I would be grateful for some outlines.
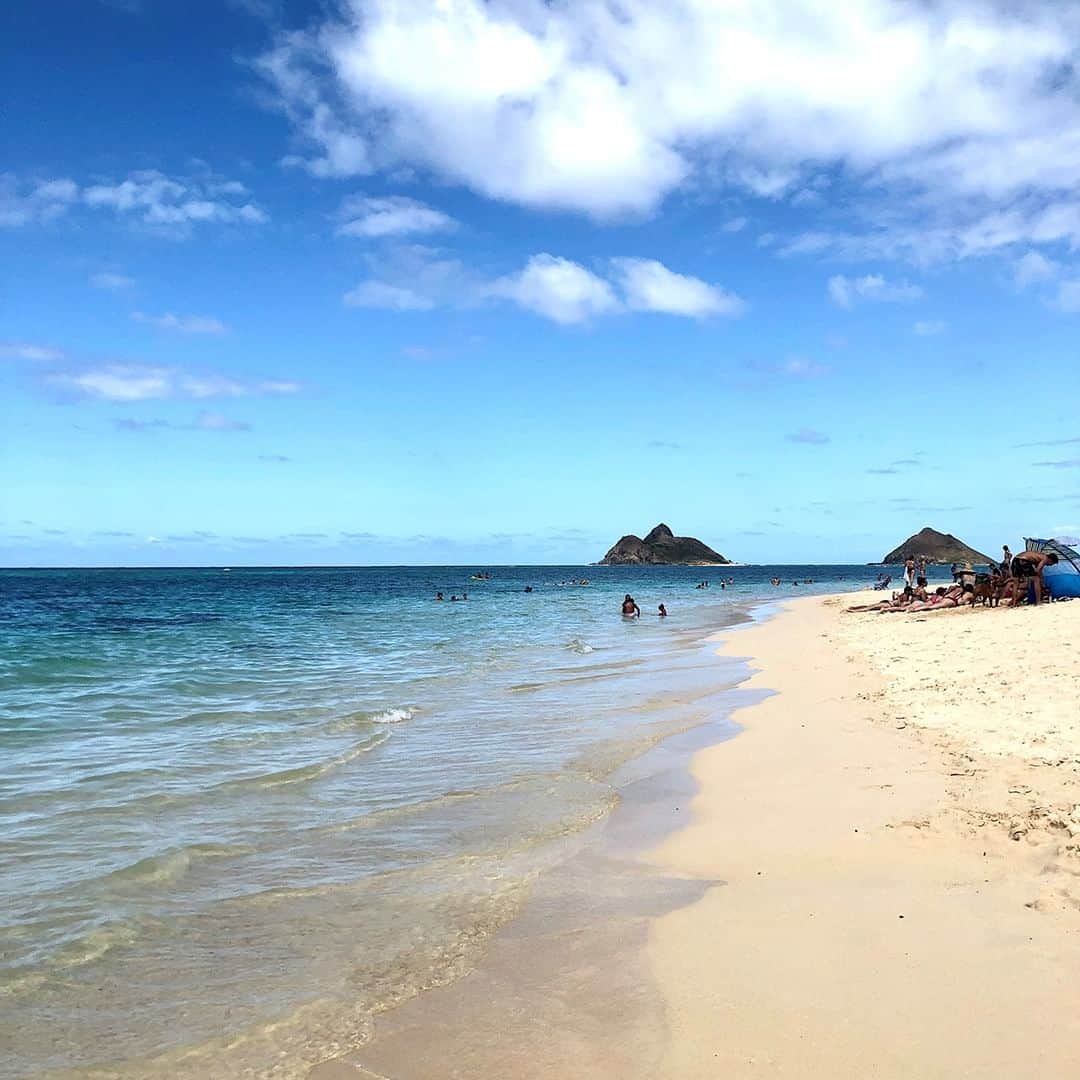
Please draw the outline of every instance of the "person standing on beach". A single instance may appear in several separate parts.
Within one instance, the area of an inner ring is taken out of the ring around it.
[[[918,562],[918,569],[917,584],[921,587],[925,589],[928,583],[927,574],[927,567],[928,561],[926,555],[920,555]]]
[[[1027,594],[1029,585],[1034,586],[1034,602],[1037,606],[1042,602],[1044,589],[1043,572],[1046,566],[1055,565],[1059,562],[1057,554],[1034,551],[1025,551],[1014,557],[1011,562],[1012,580],[1012,594],[1010,606],[1015,607]]]
[[[904,566],[904,576],[905,586],[913,589],[915,585],[916,569],[915,559],[911,556],[907,556]]]
[[[1003,559],[1001,565],[1002,575],[1007,577],[1011,572],[1011,568],[1013,557],[1008,545],[1006,543],[1003,547]]]

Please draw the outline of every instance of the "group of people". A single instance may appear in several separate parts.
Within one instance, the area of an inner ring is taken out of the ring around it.
[[[960,566],[954,562],[951,569],[954,584],[928,592],[928,558],[924,555],[917,557],[908,555],[904,562],[904,587],[886,600],[852,607],[851,611],[919,611],[942,610],[983,602],[995,606],[1005,600],[1010,608],[1026,602],[1036,605],[1042,603],[1045,597],[1044,569],[1059,562],[1056,554],[1038,551],[1024,551],[1014,555],[1006,543],[1002,549],[1003,556],[1000,563],[990,562],[987,574],[977,573],[970,562]],[[879,574],[878,589],[886,588],[892,578]]]
[[[955,584],[948,587],[938,587],[931,595],[923,585],[907,586],[899,593],[894,593],[891,598],[869,604],[850,606],[847,611],[876,611],[881,612],[945,610],[975,603],[974,586]]]
[[[734,585],[734,577],[729,577],[725,580],[721,578],[720,585],[721,589],[725,589],[727,585]],[[711,587],[711,581],[705,580],[695,586],[696,589],[705,589]]]

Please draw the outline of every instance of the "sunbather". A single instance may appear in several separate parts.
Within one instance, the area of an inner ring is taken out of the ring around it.
[[[891,599],[869,604],[851,606],[847,610],[851,612],[897,610],[906,609],[914,600],[914,589],[907,585],[899,595],[895,593]]]
[[[963,588],[957,584],[948,588],[939,587],[931,597],[924,601],[917,601],[908,606],[907,610],[912,611],[942,610],[959,606],[963,603],[970,603],[970,600],[965,600],[965,594]]]

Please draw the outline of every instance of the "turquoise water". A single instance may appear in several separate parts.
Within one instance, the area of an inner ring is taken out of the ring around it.
[[[601,568],[494,568],[491,581],[472,581],[470,568],[0,571],[0,1039],[3,1077],[89,1069],[116,1076],[209,1076],[208,1062],[229,1061],[227,1075],[294,1076],[331,1052],[362,1044],[377,1012],[469,969],[490,933],[515,913],[536,874],[559,858],[560,842],[607,814],[616,797],[605,777],[663,736],[717,717],[739,667],[716,657],[706,635],[740,620],[759,601],[866,583],[874,574],[861,567]],[[646,617],[630,622],[617,614],[623,593],[634,593]],[[437,590],[469,599],[436,603]],[[654,616],[662,600],[671,617]]]

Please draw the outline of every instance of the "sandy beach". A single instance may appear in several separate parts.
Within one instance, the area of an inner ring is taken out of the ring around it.
[[[692,768],[699,785],[691,824],[663,843],[655,858],[672,871],[724,881],[695,903],[658,919],[648,940],[649,965],[667,1005],[668,1039],[658,1074],[667,1077],[1074,1077],[1080,1074],[1080,830],[1080,604],[912,615],[845,612],[859,596],[797,600],[779,617],[728,637],[722,651],[751,658],[755,684],[777,694],[737,715],[745,729],[737,739],[699,753]]]

